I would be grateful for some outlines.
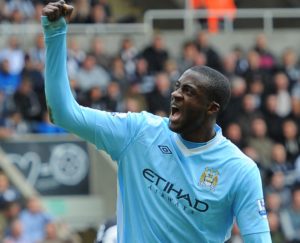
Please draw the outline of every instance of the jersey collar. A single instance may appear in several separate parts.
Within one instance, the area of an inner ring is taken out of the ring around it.
[[[207,142],[203,143],[196,143],[187,141],[182,138],[179,134],[175,133],[174,134],[173,136],[176,144],[179,150],[186,156],[190,156],[195,155],[207,150],[213,146],[219,143],[225,139],[222,134],[222,132],[221,128],[217,125],[215,125],[214,129],[216,132],[216,136]]]

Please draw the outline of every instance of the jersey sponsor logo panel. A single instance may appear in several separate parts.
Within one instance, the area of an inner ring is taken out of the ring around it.
[[[178,185],[176,185],[170,181],[162,177],[152,170],[147,168],[142,171],[143,176],[150,184],[147,188],[155,193],[155,194],[160,196],[166,200],[167,202],[172,204],[186,212],[186,213],[193,214],[197,212],[205,212],[209,209],[209,205],[204,201],[197,198],[193,195],[189,193],[182,188]]]

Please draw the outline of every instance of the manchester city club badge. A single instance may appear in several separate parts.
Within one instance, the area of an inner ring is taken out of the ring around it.
[[[204,171],[201,175],[199,183],[200,186],[205,187],[212,191],[214,191],[218,183],[218,181],[219,171],[215,169],[207,167],[206,167]]]

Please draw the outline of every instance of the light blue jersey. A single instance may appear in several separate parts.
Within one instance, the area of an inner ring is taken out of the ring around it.
[[[139,243],[159,243],[206,242],[221,243],[229,238],[233,222],[235,217],[245,242],[271,242],[264,204],[260,173],[255,163],[241,152],[238,148],[223,136],[220,126],[215,126],[216,135],[210,142],[199,144],[186,141],[168,128],[168,119],[159,117],[146,112],[138,113],[110,113],[79,106],[73,98],[68,82],[66,68],[66,25],[64,19],[49,24],[47,17],[42,17],[47,50],[46,61],[46,95],[52,118],[55,123],[96,145],[98,149],[105,150],[118,164],[119,193],[118,198],[118,242]]]

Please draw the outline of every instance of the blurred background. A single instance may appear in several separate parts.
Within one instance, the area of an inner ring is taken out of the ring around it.
[[[173,85],[183,71],[194,65],[207,65],[220,71],[231,80],[232,96],[227,110],[221,114],[218,121],[225,135],[257,163],[261,172],[273,243],[300,242],[300,93],[299,45],[300,41],[300,0],[262,0],[258,1],[244,0],[151,0],[75,0],[66,2],[76,7],[69,24],[67,64],[70,82],[75,97],[80,104],[102,110],[122,112],[146,110],[161,116],[168,116],[170,97]],[[116,184],[116,165],[106,154],[49,122],[44,93],[44,66],[45,54],[42,31],[39,23],[43,5],[50,1],[0,0],[0,242],[26,238],[25,243],[46,242],[94,242],[98,227],[115,216]],[[234,243],[242,242],[236,225],[229,242]]]

